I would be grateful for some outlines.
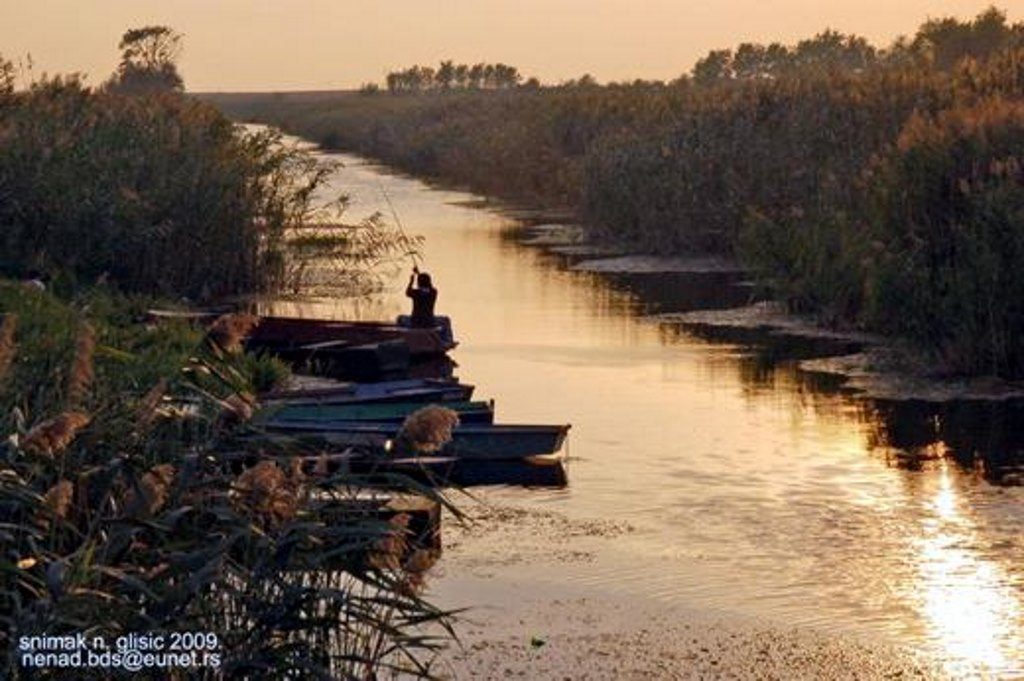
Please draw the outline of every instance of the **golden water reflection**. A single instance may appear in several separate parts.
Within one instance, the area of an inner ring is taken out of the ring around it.
[[[1014,673],[1013,666],[1019,659],[1020,635],[1024,627],[1017,593],[1001,564],[988,558],[978,550],[978,532],[953,481],[949,464],[943,460],[935,477],[936,487],[926,505],[927,514],[922,522],[921,533],[915,548],[919,556],[917,589],[919,605],[930,634],[949,654],[948,672],[956,676],[998,673]],[[1024,673],[1024,669],[1017,668],[1016,673]]]
[[[835,382],[799,371],[793,361],[819,349],[775,344],[765,353],[736,342],[701,339],[686,331],[642,320],[644,298],[657,294],[646,282],[635,296],[622,282],[566,270],[564,264],[502,236],[509,222],[489,213],[446,203],[465,196],[432,190],[410,179],[384,175],[348,156],[337,187],[352,192],[357,216],[380,209],[382,183],[409,231],[426,236],[425,261],[440,288],[439,311],[452,316],[462,344],[455,354],[461,378],[477,385],[480,398],[496,398],[499,417],[507,422],[572,422],[570,487],[552,494],[512,489],[486,491],[487,498],[576,516],[627,522],[638,530],[601,544],[594,561],[536,568],[545,578],[687,606],[712,608],[845,635],[850,632],[913,650],[956,677],[1007,674],[1024,663],[1024,543],[1024,489],[990,485],[1021,462],[1024,412],[990,405],[868,404],[842,394]],[[376,300],[282,302],[278,313],[386,319],[406,309],[401,276]],[[662,305],[692,305],[695,291],[670,297]]]

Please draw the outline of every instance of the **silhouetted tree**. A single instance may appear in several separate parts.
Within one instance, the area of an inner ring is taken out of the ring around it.
[[[5,59],[0,54],[0,95],[8,95],[13,93],[15,84],[15,68],[13,63]]]
[[[813,68],[855,70],[862,70],[874,63],[876,51],[865,39],[857,36],[847,36],[832,30],[827,30],[809,39],[800,41],[793,52],[792,61],[795,68]]]
[[[494,66],[492,78],[494,87],[499,88],[515,88],[523,78],[516,67],[500,63]]]
[[[948,71],[964,58],[983,59],[1000,50],[1017,45],[1024,45],[1024,24],[1008,26],[1006,14],[995,7],[990,7],[976,17],[973,21],[961,22],[954,18],[931,20],[921,26],[913,42],[913,47],[926,55],[936,68]]]
[[[441,62],[435,76],[437,85],[443,90],[450,90],[455,80],[456,69],[453,61],[446,60]]]
[[[470,68],[469,75],[469,87],[475,89],[483,88],[485,75],[485,65],[482,63],[477,63]]]
[[[465,64],[456,64],[451,60],[440,61],[437,71],[429,67],[413,66],[403,70],[389,73],[386,78],[387,89],[393,93],[412,93],[433,90],[448,91],[454,89],[511,89],[517,87],[522,82],[523,77],[516,67],[501,63],[495,64],[478,63],[472,66]],[[539,80],[534,85],[539,87]]]
[[[739,45],[732,59],[732,66],[735,77],[742,79],[753,79],[767,77],[774,75],[768,61],[767,49],[762,45],[750,43],[744,43]]]
[[[707,85],[733,78],[733,69],[732,65],[733,57],[731,50],[725,49],[723,50],[713,50],[705,57],[697,62],[693,69],[693,77],[695,82],[701,85]]]
[[[181,35],[167,26],[149,26],[126,31],[118,45],[123,55],[117,71],[105,85],[109,90],[128,94],[138,94],[163,91],[180,91],[184,89],[184,83],[177,69],[176,61],[181,51]]]

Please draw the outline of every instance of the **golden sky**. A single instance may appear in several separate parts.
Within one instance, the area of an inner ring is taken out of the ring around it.
[[[926,17],[972,17],[992,3],[987,0],[303,0],[0,0],[0,54],[13,60],[30,53],[37,73],[85,72],[93,85],[103,81],[116,65],[118,39],[126,28],[151,24],[168,24],[185,35],[185,51],[179,67],[190,90],[292,90],[354,87],[365,81],[380,81],[389,70],[415,63],[434,64],[440,60],[506,62],[549,83],[591,73],[601,81],[646,78],[670,79],[689,69],[708,49],[733,46],[742,41],[793,42],[828,27],[865,36],[877,44],[885,44],[898,35],[911,33]],[[1001,0],[995,4],[1008,11],[1012,21],[1024,20],[1024,0]]]

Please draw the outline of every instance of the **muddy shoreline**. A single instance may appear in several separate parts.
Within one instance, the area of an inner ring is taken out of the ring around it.
[[[611,277],[668,274],[697,278],[728,274],[734,277],[726,284],[746,288],[748,300],[736,305],[736,299],[722,298],[720,306],[710,300],[703,308],[650,314],[651,322],[675,326],[713,340],[746,344],[786,341],[815,343],[821,356],[800,358],[800,369],[805,372],[835,376],[844,391],[875,399],[941,402],[957,400],[1024,400],[1024,382],[1013,382],[989,376],[968,377],[953,375],[888,338],[864,332],[829,329],[812,318],[791,313],[778,303],[757,298],[748,272],[736,262],[713,256],[679,257],[629,253],[622,249],[589,242],[584,228],[572,223],[551,222],[553,216],[543,210],[532,214],[521,207],[507,213],[497,203],[492,209],[524,224],[513,236],[522,245],[541,249],[564,260],[568,269]]]

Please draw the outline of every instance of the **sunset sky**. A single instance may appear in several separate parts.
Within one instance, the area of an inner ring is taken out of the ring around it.
[[[749,41],[793,42],[828,27],[865,36],[881,46],[901,34],[910,34],[926,17],[972,17],[992,3],[988,0],[672,0],[1,0],[0,54],[15,61],[31,53],[35,73],[86,72],[92,85],[101,82],[116,67],[118,39],[126,28],[151,24],[167,24],[186,35],[180,69],[190,90],[293,90],[355,87],[366,81],[381,81],[388,71],[415,63],[434,64],[444,57],[466,62],[506,62],[549,83],[590,73],[602,81],[641,78],[672,78],[689,69],[695,60],[711,49]],[[1011,21],[1024,20],[1024,0],[1004,0],[996,5],[1008,11]]]

